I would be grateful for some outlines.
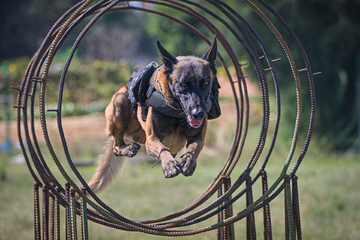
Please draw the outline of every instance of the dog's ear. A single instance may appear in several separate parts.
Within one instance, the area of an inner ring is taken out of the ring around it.
[[[216,73],[215,61],[217,54],[217,44],[216,35],[212,44],[205,54],[204,54],[202,58],[210,63],[210,66],[214,73]]]
[[[161,44],[159,40],[157,40],[157,46],[162,56],[162,58],[165,68],[165,72],[170,73],[172,70],[173,65],[175,65],[178,61],[175,57],[168,52]]]

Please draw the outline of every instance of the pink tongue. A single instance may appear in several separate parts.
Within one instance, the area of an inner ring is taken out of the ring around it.
[[[198,126],[202,124],[203,120],[204,119],[198,120],[196,120],[192,118],[189,116],[188,115],[189,122],[190,120],[191,125],[196,126]]]

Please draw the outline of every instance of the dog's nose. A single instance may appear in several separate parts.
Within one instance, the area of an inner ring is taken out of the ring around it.
[[[206,114],[204,110],[200,109],[201,110],[197,109],[193,109],[192,112],[193,117],[195,120],[199,120],[203,119],[204,115]]]

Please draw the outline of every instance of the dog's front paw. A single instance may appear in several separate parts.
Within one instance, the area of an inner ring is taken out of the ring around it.
[[[186,153],[182,156],[181,157],[182,159],[180,163],[182,170],[182,174],[185,176],[191,176],[194,172],[197,164],[193,154],[189,152],[187,153]]]
[[[162,167],[165,178],[171,178],[176,176],[182,172],[181,167],[178,162],[174,159],[172,159],[166,162],[162,162]]]
[[[130,144],[119,147],[120,146],[115,146],[114,149],[114,154],[117,156],[121,156],[134,157],[137,153],[141,146],[138,144],[134,142],[131,142]]]

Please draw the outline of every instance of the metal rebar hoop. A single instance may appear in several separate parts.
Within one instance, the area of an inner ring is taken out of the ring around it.
[[[16,110],[19,142],[29,170],[35,181],[35,238],[45,237],[49,234],[59,236],[59,205],[65,207],[67,215],[66,236],[76,239],[76,214],[81,215],[81,233],[84,239],[88,238],[87,227],[88,220],[125,231],[138,231],[150,234],[166,236],[181,236],[197,234],[208,231],[218,229],[218,239],[234,239],[233,223],[246,218],[248,239],[256,238],[254,212],[263,208],[264,224],[264,239],[272,239],[270,212],[269,203],[281,193],[285,191],[286,199],[285,204],[286,218],[292,220],[286,224],[288,238],[295,239],[295,230],[301,238],[297,184],[291,201],[291,190],[290,179],[298,179],[295,175],[307,151],[310,142],[315,113],[315,94],[311,66],[304,49],[294,33],[278,13],[262,0],[256,6],[251,0],[245,0],[232,7],[222,0],[207,0],[200,3],[188,0],[137,0],[146,4],[142,6],[119,0],[101,0],[97,1],[83,0],[72,7],[53,25],[40,47],[30,62],[18,91]],[[231,84],[236,112],[236,128],[232,146],[222,169],[206,190],[190,204],[177,212],[155,219],[136,221],[126,218],[101,201],[92,191],[74,165],[70,155],[62,125],[62,105],[65,77],[79,43],[87,32],[100,17],[108,11],[121,11],[124,10],[140,11],[158,15],[182,25],[192,31],[207,43],[211,43],[207,36],[216,35],[223,50],[217,55]],[[272,56],[259,32],[247,19],[237,12],[236,8],[246,7],[251,8],[272,31],[266,32],[274,36],[271,46],[281,48],[285,56],[294,81],[297,100],[292,144],[287,157],[277,179],[269,184],[265,170],[275,146],[280,125],[281,110],[280,87],[276,63],[279,56]],[[241,64],[238,56],[233,47],[235,42],[242,47],[249,58],[255,74],[253,78],[258,80],[261,89],[262,105],[262,120],[258,142],[243,172],[230,182],[230,176],[240,159],[248,132],[250,109],[248,91],[243,68],[245,64]],[[73,45],[59,80],[58,108],[46,110],[46,91],[48,74],[53,59],[60,47],[67,37],[81,23],[86,23]],[[35,130],[35,100],[37,96],[39,100],[39,115],[44,138],[52,159],[67,182],[64,187],[56,178],[49,167],[39,146]],[[58,130],[67,162],[61,161],[54,149],[49,134],[47,124],[47,111],[55,112],[57,118]],[[306,83],[311,105],[310,119],[306,121],[308,131],[303,146],[299,146],[299,132],[303,108],[302,87]],[[194,26],[165,12],[157,10],[158,5],[179,11],[191,17],[202,24],[208,32],[202,32]],[[269,137],[270,119],[270,88],[273,88],[276,114],[271,135]],[[210,226],[199,228],[184,228],[216,216],[219,222]],[[232,204],[242,197],[246,198],[246,206],[241,212],[233,213]],[[38,190],[43,185],[43,218],[41,226]],[[262,188],[261,196],[256,199],[253,194],[253,186],[261,176],[260,184]],[[82,185],[77,185],[65,168],[64,164],[68,165]],[[288,34],[298,49],[291,49],[283,36]],[[218,194],[217,199],[208,205],[204,204],[213,194]],[[74,198],[75,192],[82,197],[80,205]],[[295,148],[302,148],[301,154],[296,158]],[[51,200],[51,218],[57,218],[49,220],[49,196]],[[225,36],[225,31],[233,37],[231,43]],[[92,199],[85,196],[84,192],[90,193]],[[301,58],[294,57],[294,50]],[[188,213],[196,208],[200,208],[196,212]],[[299,71],[297,66],[306,66]],[[281,34],[279,28],[287,30]],[[261,155],[265,159],[260,163]],[[229,66],[234,70],[232,75]],[[48,228],[51,221],[51,232]]]

